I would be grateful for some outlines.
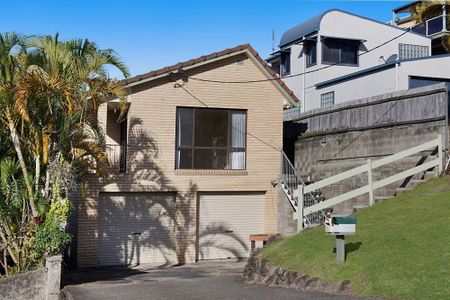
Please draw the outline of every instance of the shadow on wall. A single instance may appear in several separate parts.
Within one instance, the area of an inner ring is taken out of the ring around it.
[[[173,185],[156,162],[159,155],[158,144],[152,133],[144,128],[143,120],[136,118],[131,118],[129,122],[128,148],[127,159],[129,168],[127,173],[112,177],[107,180],[107,185],[115,185],[119,188],[117,192],[100,193],[98,207],[98,219],[97,260],[100,265],[120,265],[135,266],[145,263],[161,266],[175,265],[181,265],[195,258],[195,246],[197,242],[196,231],[197,220],[196,215],[197,185],[191,181],[187,190],[179,190],[179,187]],[[237,256],[239,249],[217,243],[217,239],[208,239],[208,244],[199,246],[204,247],[213,247],[227,251],[233,256]],[[209,235],[226,234],[227,230],[225,224],[211,224],[202,235]],[[226,235],[236,241],[235,245],[248,250],[248,245],[237,236],[233,234]]]

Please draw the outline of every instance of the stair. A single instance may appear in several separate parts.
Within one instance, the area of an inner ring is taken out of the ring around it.
[[[298,188],[299,184],[305,186],[307,184],[297,172],[295,168],[284,153],[282,153],[282,168],[281,173],[278,180],[283,191],[290,202],[291,206],[294,211],[293,218],[296,219],[297,217],[297,200],[294,196],[294,190]],[[325,214],[322,210],[317,212],[306,216],[304,216],[304,223],[306,227],[313,227],[323,223],[325,218]],[[320,190],[315,192],[304,195],[304,201],[303,206],[306,207],[313,205],[321,201],[326,198],[321,196]],[[310,176],[306,176],[308,184],[311,183]]]

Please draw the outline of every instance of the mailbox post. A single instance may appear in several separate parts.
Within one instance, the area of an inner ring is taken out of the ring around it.
[[[343,263],[345,260],[345,235],[354,235],[356,231],[356,218],[351,216],[332,216],[325,220],[325,228],[326,234],[331,235],[336,235],[336,259],[338,263]]]

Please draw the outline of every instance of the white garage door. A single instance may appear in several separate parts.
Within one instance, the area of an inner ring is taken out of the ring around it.
[[[201,194],[199,198],[199,240],[198,257],[200,260],[207,259],[214,259],[235,258],[248,257],[250,249],[249,235],[252,234],[264,233],[264,193],[250,194]]]
[[[99,265],[136,265],[145,263],[154,264],[163,264],[176,261],[175,247],[173,242],[174,238],[174,195],[162,193],[100,193],[98,224],[99,224],[98,253],[98,259]]]

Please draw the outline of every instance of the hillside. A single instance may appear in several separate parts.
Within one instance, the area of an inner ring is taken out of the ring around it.
[[[362,210],[355,214],[358,221],[356,235],[346,238],[347,260],[343,265],[336,264],[333,250],[335,241],[334,237],[325,235],[323,226],[302,233],[271,244],[259,254],[270,261],[287,269],[318,277],[327,282],[339,282],[346,279],[351,281],[352,290],[355,294],[377,296],[399,299],[442,299],[450,296],[450,176],[444,176],[423,184],[408,192],[367,209]]]

